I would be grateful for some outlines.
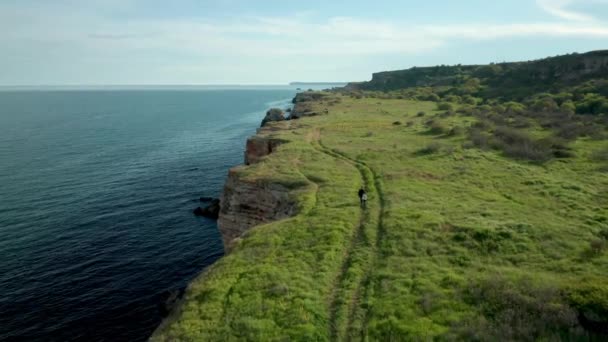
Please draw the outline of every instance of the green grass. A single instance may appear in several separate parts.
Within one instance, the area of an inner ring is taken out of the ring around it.
[[[152,338],[156,340],[343,340],[511,339],[589,339],[595,332],[579,325],[575,315],[584,312],[605,322],[608,310],[608,252],[592,249],[592,241],[603,238],[608,229],[608,162],[597,156],[608,149],[607,140],[580,139],[570,144],[575,156],[567,159],[554,159],[541,164],[507,158],[499,151],[461,147],[469,142],[466,134],[449,134],[455,126],[461,133],[478,119],[459,115],[439,116],[436,103],[337,96],[339,101],[314,102],[318,113],[328,109],[329,114],[276,124],[290,128],[275,134],[290,142],[259,164],[239,169],[240,175],[262,182],[288,183],[300,205],[300,215],[250,230],[232,252],[207,270],[189,286],[184,304]],[[355,192],[364,185],[371,193],[367,210],[361,210]],[[544,129],[534,126],[528,130],[532,136],[546,136]],[[430,118],[442,125],[442,131],[429,129]],[[432,146],[432,153],[420,153]],[[393,125],[398,120],[408,125]]]

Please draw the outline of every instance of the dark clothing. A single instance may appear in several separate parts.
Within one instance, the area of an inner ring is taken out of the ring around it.
[[[358,192],[358,195],[360,199],[361,206],[364,207],[366,206],[367,195],[364,189],[360,189]]]

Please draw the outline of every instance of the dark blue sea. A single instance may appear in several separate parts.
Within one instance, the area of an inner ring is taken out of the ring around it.
[[[182,288],[206,267],[222,256],[223,248],[215,222],[192,215],[202,196],[219,197],[228,169],[242,162],[246,137],[254,133],[269,106],[287,107],[296,92],[296,87],[143,89],[34,90],[0,91],[0,340],[145,341],[161,321],[157,306],[163,291]]]

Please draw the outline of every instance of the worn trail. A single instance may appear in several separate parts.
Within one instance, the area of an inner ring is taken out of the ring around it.
[[[372,169],[362,162],[349,157],[325,146],[318,137],[310,143],[316,150],[333,158],[343,160],[355,166],[358,170],[363,184],[369,194],[368,207],[361,209],[360,221],[345,253],[342,265],[333,287],[329,300],[329,310],[330,314],[329,329],[331,340],[349,340],[356,339],[365,334],[365,311],[360,309],[362,297],[366,295],[371,273],[377,257],[379,243],[383,234],[382,215],[384,204],[381,184]]]

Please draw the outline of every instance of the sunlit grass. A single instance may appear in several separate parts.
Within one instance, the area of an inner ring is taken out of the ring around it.
[[[590,243],[608,229],[608,175],[604,161],[592,156],[608,149],[608,142],[581,138],[572,144],[574,158],[552,160],[542,165],[510,159],[497,152],[462,147],[468,142],[465,134],[448,134],[454,126],[465,130],[477,119],[459,114],[441,118],[436,103],[401,100],[355,99],[341,96],[338,101],[315,103],[321,113],[327,108],[329,114],[278,124],[291,128],[278,134],[289,142],[261,163],[240,170],[241,175],[262,182],[278,182],[288,185],[300,203],[300,216],[254,228],[246,235],[232,253],[211,267],[189,287],[184,306],[154,338],[161,340],[267,340],[394,339],[471,338],[476,329],[481,339],[489,339],[506,329],[493,324],[492,317],[503,317],[501,297],[515,295],[505,289],[513,287],[525,298],[543,293],[558,307],[608,309],[608,253],[590,253]],[[360,210],[356,193],[362,184],[371,191],[368,211]],[[477,303],[479,290],[490,298],[486,306]],[[575,333],[556,325],[556,337]],[[439,122],[445,130],[430,130],[428,121]],[[540,136],[546,133],[534,125],[529,134]],[[509,331],[516,337],[520,331]]]

